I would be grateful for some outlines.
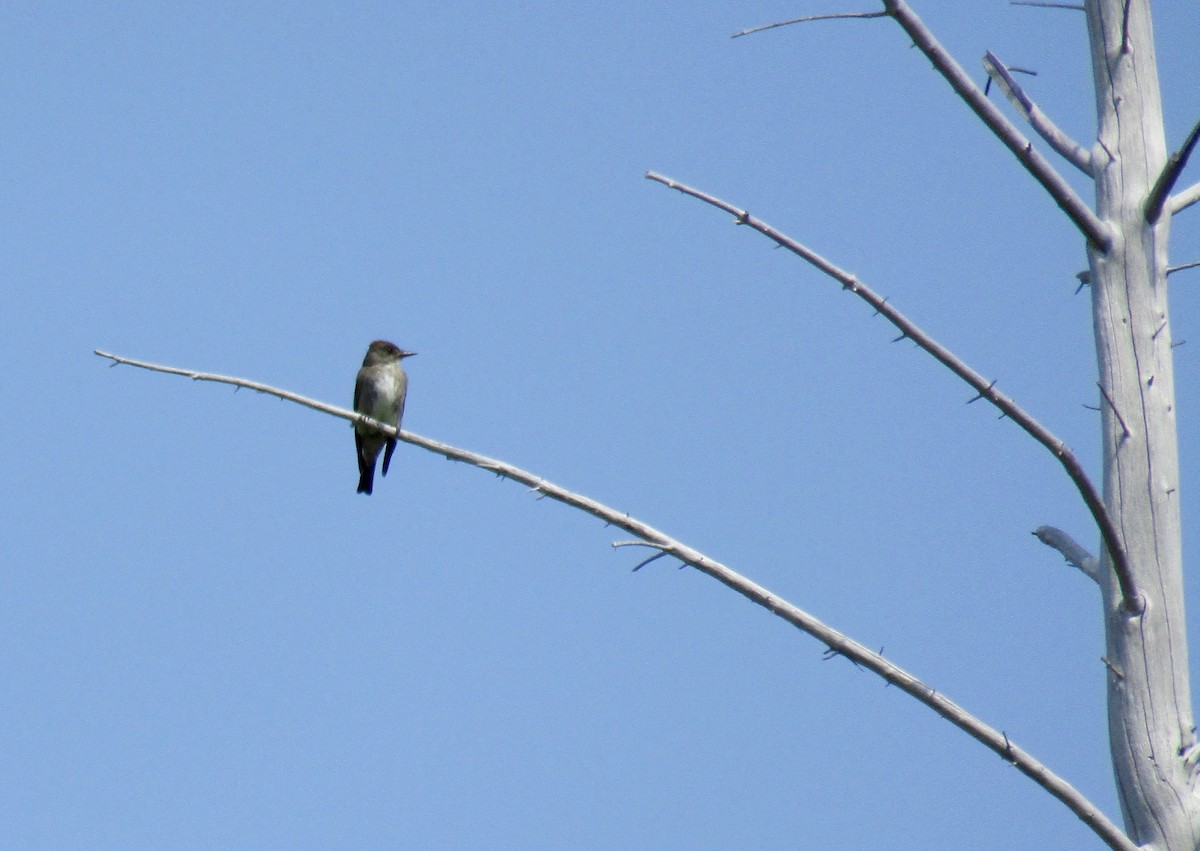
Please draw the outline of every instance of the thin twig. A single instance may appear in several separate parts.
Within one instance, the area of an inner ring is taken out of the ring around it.
[[[1153,188],[1147,201],[1145,217],[1147,222],[1153,225],[1158,221],[1169,199],[1170,193],[1187,163],[1190,154],[1200,138],[1200,121],[1198,121],[1189,134],[1180,149],[1170,156]],[[1172,202],[1172,208],[1185,206]]]
[[[614,542],[611,547],[616,548],[630,546],[640,546],[652,548],[659,551],[648,557],[632,568],[632,572],[637,572],[643,567],[658,559],[672,554],[671,548],[660,544],[647,541],[636,540],[634,541],[624,541]]]
[[[1078,11],[1085,12],[1087,7],[1079,4],[1053,2],[1039,2],[1036,0],[1010,0],[1010,5],[1062,9]]]
[[[1110,229],[1052,166],[986,96],[965,71],[940,44],[916,14],[901,0],[883,0],[887,10],[955,91],[1040,184],[1094,246],[1104,253],[1108,251],[1112,238]]]
[[[1056,550],[1070,563],[1094,581],[1099,582],[1099,568],[1097,559],[1085,548],[1079,544],[1067,533],[1055,527],[1043,525],[1031,533],[1044,544]]]
[[[670,554],[669,550],[663,550],[645,559],[636,566],[632,568],[632,572],[637,572],[643,567],[658,559]]]
[[[987,399],[1057,458],[1078,490],[1099,528],[1110,556],[1122,592],[1124,608],[1134,616],[1144,611],[1145,603],[1137,589],[1119,533],[1100,495],[1074,454],[1060,439],[1008,397],[991,386],[990,382],[972,369],[956,355],[935,340],[884,299],[852,275],[788,236],[723,200],[650,171],[646,177],[733,215],[738,223],[748,226],[796,254],[872,306],[899,330]]]
[[[1056,125],[1026,94],[1009,72],[1018,69],[1009,68],[989,50],[985,55],[983,65],[990,79],[995,80],[1010,102],[1017,109],[1033,128],[1051,147],[1068,161],[1086,174],[1091,174],[1091,154]]]
[[[1132,434],[1120,411],[1109,393],[1102,383],[1098,381],[1097,385],[1104,399],[1121,426],[1123,434],[1123,439],[1129,438]]]
[[[1106,657],[1101,657],[1101,661],[1106,665],[1112,675],[1118,680],[1124,680],[1124,674],[1116,664]]]
[[[722,583],[854,662],[893,684],[990,749],[1013,762],[1018,769],[1060,801],[1114,849],[1137,851],[1137,847],[1087,798],[1027,752],[1007,741],[1003,735],[900,667],[738,573],[627,514],[549,482],[542,477],[500,461],[364,418],[356,413],[252,381],[162,366],[122,357],[96,350],[96,354],[115,362],[155,371],[186,376],[196,380],[216,381],[259,390],[353,422],[361,420],[390,436],[443,456],[472,465],[536,489],[552,499],[578,509],[626,531],[654,547],[670,551],[677,558]]]
[[[1166,275],[1170,275],[1176,272],[1200,266],[1200,260],[1171,267],[1166,270]]]
[[[735,33],[730,37],[737,38],[772,29],[800,23],[816,21],[842,19],[866,19],[884,17],[888,17],[888,12],[884,11],[877,12],[847,13],[836,13],[807,16],[758,26]]]
[[[272,395],[327,413],[387,431],[391,429],[363,415],[317,401],[267,385],[240,378],[210,373],[206,373],[159,365],[125,358],[99,350],[94,350],[94,354],[112,361],[111,366],[123,364],[165,373],[188,377],[195,381],[203,381],[228,384],[237,388],[245,388]]]

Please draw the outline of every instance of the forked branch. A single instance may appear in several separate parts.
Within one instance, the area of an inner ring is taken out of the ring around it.
[[[1097,249],[1106,253],[1112,240],[1110,229],[1050,164],[991,101],[941,45],[912,9],[902,0],[883,0],[884,12],[815,15],[754,27],[735,34],[736,37],[793,24],[832,19],[890,17],[896,20],[954,90],[1012,153]],[[1090,173],[1088,153],[1071,140],[1027,98],[1023,98],[1028,106],[1018,105],[1037,132],[1058,152],[1076,166]]]
[[[885,8],[957,93],[1042,186],[1096,248],[1106,253],[1112,238],[1109,228],[1008,119],[984,94],[965,71],[940,44],[912,9],[901,0],[884,0]]]
[[[634,535],[661,553],[666,553],[717,580],[826,645],[830,650],[873,672],[911,696],[1001,756],[1070,809],[1110,847],[1122,851],[1137,851],[1136,847],[1120,829],[1076,789],[1021,748],[1013,744],[1003,732],[995,730],[900,667],[724,565],[627,514],[552,483],[539,476],[503,462],[388,426],[356,413],[257,382],[143,362],[96,350],[95,354],[119,364],[253,389],[354,422],[363,422],[405,442],[527,485],[535,492],[585,512]]]
[[[748,213],[718,198],[650,171],[646,177],[733,215],[738,224],[748,226],[796,254],[869,304],[910,339],[968,384],[1056,457],[1078,490],[1099,528],[1121,589],[1124,607],[1129,614],[1138,615],[1144,610],[1144,600],[1138,591],[1117,529],[1098,492],[1072,451],[1055,435],[986,379],[916,325],[884,298],[878,295],[853,275],[841,269],[820,255]]]
[[[1017,109],[1039,135],[1058,153],[1086,174],[1091,174],[1091,154],[1063,131],[1030,99],[1010,73],[1008,68],[991,51],[987,51],[983,62],[985,70],[991,79],[996,82],[1015,109]]]

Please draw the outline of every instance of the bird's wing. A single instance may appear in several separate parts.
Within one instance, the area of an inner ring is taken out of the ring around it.
[[[356,378],[353,405],[356,411],[369,414],[373,409],[375,402],[375,389],[374,382],[366,379],[361,369]]]
[[[405,373],[401,370],[398,381],[398,390],[395,408],[396,414],[395,424],[397,429],[399,429],[403,417],[407,392],[407,387],[408,381]]]

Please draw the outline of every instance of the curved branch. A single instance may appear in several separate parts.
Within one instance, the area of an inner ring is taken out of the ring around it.
[[[1056,457],[1078,490],[1099,528],[1112,560],[1126,610],[1135,616],[1144,610],[1145,602],[1137,589],[1119,533],[1104,504],[1102,497],[1071,450],[1056,436],[1008,397],[995,389],[995,384],[982,377],[952,352],[931,337],[888,302],[852,275],[786,235],[725,201],[650,171],[646,177],[734,215],[737,223],[748,226],[796,254],[872,306],[907,337],[962,379]]]
[[[632,534],[662,553],[667,553],[715,579],[825,644],[831,650],[870,670],[924,704],[1006,760],[1064,804],[1112,848],[1122,851],[1138,851],[1128,837],[1081,793],[1009,739],[903,669],[742,575],[645,523],[580,494],[568,490],[534,474],[501,461],[394,428],[353,412],[253,381],[153,364],[94,350],[97,355],[112,361],[154,371],[185,376],[195,380],[225,383],[266,393],[354,422],[363,422],[400,440],[457,461],[461,461],[529,486],[532,491],[583,511]]]
[[[1043,187],[1092,244],[1104,253],[1108,251],[1112,238],[1110,229],[1007,118],[984,94],[964,70],[940,44],[912,9],[901,0],[884,0],[884,6],[954,90]]]
[[[995,80],[1014,108],[1018,110],[1040,136],[1059,154],[1086,174],[1091,175],[1091,154],[1056,125],[1028,96],[1009,72],[1009,68],[996,57],[991,51],[987,51],[983,62],[985,70],[991,79]]]

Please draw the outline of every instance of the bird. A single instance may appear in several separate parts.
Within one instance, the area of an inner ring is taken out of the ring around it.
[[[407,376],[400,362],[405,358],[414,356],[416,352],[407,351],[386,340],[376,340],[370,343],[361,368],[357,374],[354,393],[354,411],[399,429],[404,410],[407,387]],[[375,466],[380,450],[384,449],[382,474],[386,476],[397,440],[363,424],[354,423],[355,441],[359,472],[357,492],[370,495],[373,491]]]

